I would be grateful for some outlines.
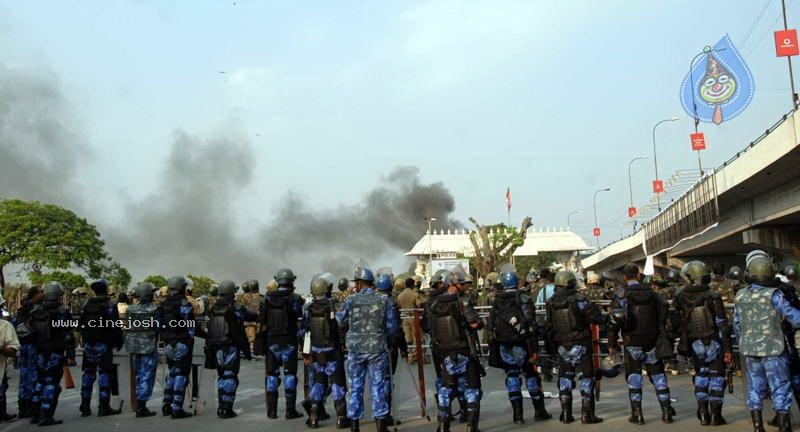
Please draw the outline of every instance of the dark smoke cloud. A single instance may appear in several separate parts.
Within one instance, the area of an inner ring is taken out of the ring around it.
[[[89,155],[89,149],[76,125],[76,121],[70,106],[66,103],[56,79],[52,75],[32,73],[28,71],[11,69],[0,63],[0,198],[18,198],[59,204],[78,210],[80,199],[74,178],[79,162]]]

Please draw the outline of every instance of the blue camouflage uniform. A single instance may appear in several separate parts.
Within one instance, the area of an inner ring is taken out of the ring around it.
[[[157,306],[151,302],[152,297],[148,299],[140,299],[140,303],[131,305],[127,308],[126,315],[130,326],[125,335],[125,349],[131,356],[132,368],[135,375],[135,388],[137,403],[137,415],[141,417],[142,413],[149,412],[146,408],[146,403],[151,398],[156,378],[159,355],[157,344],[159,327],[161,321]]]
[[[345,300],[341,311],[336,313],[336,318],[340,326],[346,331],[347,365],[350,393],[348,409],[348,417],[354,420],[358,420],[364,417],[364,405],[363,396],[367,374],[369,375],[373,417],[379,420],[385,420],[389,415],[388,395],[386,393],[389,376],[389,355],[387,341],[387,335],[397,334],[399,327],[399,316],[386,297],[377,293],[373,288],[369,287],[356,294],[350,296]]]
[[[286,404],[286,419],[297,418],[301,416],[296,410],[297,387],[298,333],[298,321],[302,315],[303,302],[301,297],[293,293],[293,288],[289,286],[279,286],[276,291],[268,293],[261,304],[261,308],[259,320],[264,329],[263,339],[266,377],[265,381],[268,403],[268,418],[277,418],[277,404],[278,392],[281,382],[281,367],[283,371],[284,389]]]
[[[16,315],[12,321],[14,325],[20,341],[20,347],[17,357],[20,378],[19,379],[18,399],[19,411],[19,418],[27,418],[32,417],[32,410],[35,398],[37,404],[41,402],[41,394],[33,395],[37,380],[37,360],[38,354],[35,342],[36,338],[30,325],[30,314],[33,307],[41,302],[28,298],[23,301]]]
[[[81,392],[82,403],[80,409],[83,417],[91,414],[89,405],[91,400],[95,380],[98,381],[100,415],[108,412],[111,394],[111,383],[115,369],[113,362],[113,349],[119,350],[123,344],[123,338],[122,329],[116,325],[119,315],[116,304],[104,295],[90,298],[82,309],[79,323],[81,332],[81,341],[83,349]]]
[[[189,416],[183,409],[185,393],[192,365],[192,358],[194,338],[197,329],[194,326],[195,315],[192,304],[187,300],[184,292],[170,294],[161,304],[158,312],[161,317],[161,337],[164,342],[164,351],[169,373],[165,380],[164,393],[162,404],[162,414],[171,415],[176,418]]]
[[[748,387],[749,391],[747,404],[750,410],[760,411],[763,407],[763,401],[768,395],[767,385],[771,391],[773,408],[779,413],[786,413],[791,409],[792,397],[788,358],[780,322],[788,322],[794,328],[800,327],[800,311],[792,306],[777,288],[753,284],[739,291],[736,296],[736,305],[734,311],[734,329],[739,341],[740,353],[745,356]]]
[[[31,313],[31,326],[34,331],[36,340],[36,381],[34,393],[33,411],[34,415],[32,423],[43,425],[58,424],[62,422],[53,419],[61,390],[60,382],[63,375],[63,369],[67,360],[74,361],[75,355],[74,335],[70,326],[71,316],[68,309],[62,305],[57,300],[46,300],[35,306]]]

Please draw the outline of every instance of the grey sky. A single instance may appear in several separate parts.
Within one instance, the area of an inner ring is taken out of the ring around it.
[[[714,167],[751,141],[790,108],[786,60],[775,58],[772,37],[781,2],[772,1],[748,38],[742,42],[766,1],[673,1],[665,2],[621,1],[322,2],[313,3],[241,1],[164,1],[0,2],[0,48],[3,77],[34,75],[50,81],[61,95],[69,123],[70,147],[53,149],[66,157],[68,181],[62,200],[95,222],[110,241],[111,253],[133,260],[137,278],[148,264],[141,249],[127,253],[124,227],[136,220],[170,214],[163,204],[146,205],[148,198],[168,199],[169,168],[181,163],[176,144],[182,135],[196,139],[187,149],[214,156],[213,143],[227,142],[241,152],[203,163],[187,153],[193,176],[230,179],[224,186],[209,184],[195,201],[220,199],[231,211],[209,202],[209,226],[221,229],[193,247],[210,248],[218,242],[242,242],[260,277],[280,266],[279,255],[255,246],[265,238],[263,231],[285,209],[288,197],[300,199],[315,216],[340,212],[353,215],[368,202],[368,194],[398,166],[417,166],[422,187],[441,181],[454,198],[454,220],[505,221],[505,188],[511,186],[514,223],[531,214],[536,226],[563,226],[570,211],[581,210],[572,220],[577,232],[589,239],[592,225],[591,196],[597,188],[612,187],[598,202],[600,225],[623,224],[628,203],[627,161],[651,152],[651,126],[663,118],[679,116],[681,121],[659,129],[659,156],[661,173],[697,166],[689,147],[690,119],[682,112],[677,94],[691,57],[729,32],[754,74],[757,92],[747,112],[723,126],[701,125],[710,147],[703,155],[705,166]],[[653,167],[651,159],[634,165],[634,195],[638,205],[648,200]],[[37,188],[4,186],[0,191],[30,199],[53,199]],[[400,263],[398,244],[385,240],[392,253],[372,258]],[[790,18],[800,16],[795,2],[790,2]],[[604,242],[617,235],[616,228],[607,228]],[[286,258],[286,265],[302,266],[296,256]]]

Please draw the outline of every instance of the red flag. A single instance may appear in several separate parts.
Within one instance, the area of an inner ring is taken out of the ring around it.
[[[510,211],[511,207],[511,202],[510,187],[507,188],[506,197],[506,204],[509,211]]]

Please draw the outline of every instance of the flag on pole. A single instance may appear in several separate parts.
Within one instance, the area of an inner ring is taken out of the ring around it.
[[[512,203],[511,202],[510,187],[507,188],[506,197],[506,203],[508,210],[509,211],[510,211]]]

